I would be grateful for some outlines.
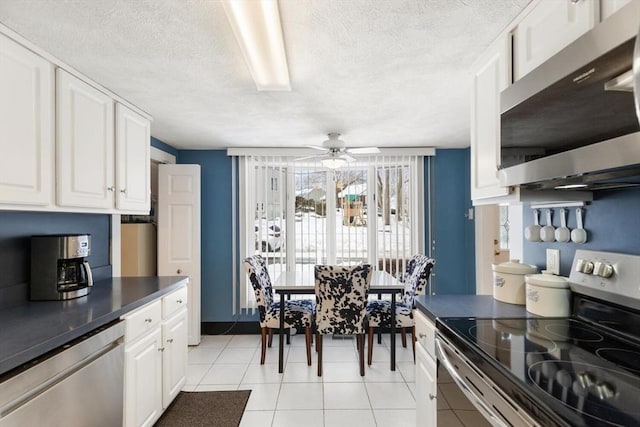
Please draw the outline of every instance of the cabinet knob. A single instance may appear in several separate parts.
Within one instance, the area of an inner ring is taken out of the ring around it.
[[[146,318],[145,321],[146,323],[150,323],[152,322],[152,318]]]
[[[436,396],[430,393],[429,394],[429,398],[430,400],[434,400],[436,397]]]
[[[127,189],[125,188],[126,189],[122,189],[121,188],[120,193],[122,193],[126,195],[127,193]]]
[[[178,304],[182,304],[184,302],[180,299],[176,301]]]
[[[162,352],[166,349],[163,347],[162,347],[158,348],[159,353],[160,352]]]
[[[421,340],[422,339],[426,338],[426,334],[422,333],[419,333],[418,336]]]
[[[112,186],[108,187],[107,186],[107,190],[111,192],[112,192],[116,189]]]
[[[174,341],[173,338],[169,338],[171,339],[167,339],[168,344],[169,343],[172,343]]]
[[[183,271],[180,269],[178,269],[177,272],[177,274],[182,274]]]

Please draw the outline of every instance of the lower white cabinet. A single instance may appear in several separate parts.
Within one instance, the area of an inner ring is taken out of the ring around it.
[[[416,425],[428,427],[437,427],[437,363],[435,353],[435,325],[422,314],[418,311],[414,310],[414,315],[417,341],[416,346]]]
[[[161,298],[148,304],[125,316],[125,345],[124,426],[152,426],[181,390],[186,381],[187,359],[187,288],[185,286]]]

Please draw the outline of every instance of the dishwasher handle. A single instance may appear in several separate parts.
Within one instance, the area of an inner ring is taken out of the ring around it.
[[[500,427],[508,427],[498,415],[493,411],[491,409],[488,404],[481,399],[464,380],[458,373],[452,363],[447,356],[443,346],[450,347],[437,336],[435,342],[436,351],[438,359],[442,362],[444,366],[450,374],[454,381],[465,395],[476,407],[480,411],[489,419],[492,425]]]

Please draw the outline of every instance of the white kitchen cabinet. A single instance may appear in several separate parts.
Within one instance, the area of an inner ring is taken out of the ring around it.
[[[117,181],[116,208],[120,210],[149,212],[150,208],[150,121],[122,104],[116,104],[116,159]]]
[[[57,137],[56,141],[57,153],[57,204],[61,206],[100,208],[108,209],[114,207],[114,102],[112,98],[58,67],[56,74],[57,102],[56,109]]]
[[[125,352],[125,409],[124,426],[152,426],[162,413],[162,339],[161,330],[159,325],[133,344],[126,347]]]
[[[599,21],[600,9],[600,2],[595,0],[541,0],[518,24],[513,34],[514,44],[514,80],[518,80],[596,25]]]
[[[603,21],[616,12],[624,6],[633,0],[600,0],[601,5],[600,10],[600,16],[602,21]]]
[[[40,206],[47,206],[53,204],[54,120],[54,67],[49,62],[0,33],[0,102],[0,178],[0,204],[10,204]]]
[[[510,188],[501,187],[498,178],[498,171],[500,163],[500,91],[504,90],[509,84],[511,75],[510,70],[511,59],[510,52],[510,39],[505,35],[495,41],[476,62],[473,68],[471,116],[470,122],[471,130],[470,152],[471,160],[471,193],[474,204],[479,204],[484,199],[507,196]]]
[[[433,427],[437,426],[437,365],[435,351],[435,325],[425,316],[420,312],[414,309],[414,315],[416,334],[417,339],[416,346],[416,425],[422,426]]]
[[[149,426],[153,425],[178,394],[186,382],[187,360],[187,287],[183,286],[167,295],[140,308],[125,316],[125,361],[124,426]]]

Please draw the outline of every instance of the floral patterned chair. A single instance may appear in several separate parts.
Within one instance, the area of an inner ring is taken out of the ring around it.
[[[364,377],[364,341],[366,329],[365,322],[366,307],[372,271],[371,265],[366,264],[355,266],[335,266],[315,265],[315,291],[317,300],[316,315],[316,347],[318,354],[318,376],[322,376],[322,337],[327,334],[350,335],[356,335],[360,360],[360,375]]]
[[[255,294],[260,316],[261,336],[261,358],[260,363],[264,364],[265,360],[267,340],[267,333],[269,333],[268,343],[271,348],[272,330],[279,328],[280,301],[274,301],[272,285],[264,260],[259,254],[244,259],[243,264],[248,275]],[[284,323],[285,328],[304,328],[308,365],[311,366],[311,343],[313,319],[315,310],[315,302],[311,300],[285,300]]]
[[[413,314],[414,300],[417,295],[423,295],[432,269],[435,264],[435,260],[423,255],[415,255],[408,261],[406,270],[400,279],[405,283],[402,299],[396,303],[396,311],[395,316],[396,326],[402,333],[402,342],[404,347],[406,347],[406,328],[412,328],[412,341],[414,360],[415,362],[415,335]],[[369,301],[366,308],[368,323],[368,364],[371,365],[372,360],[374,328],[390,328],[391,324],[391,302],[388,300],[376,300],[374,301]]]

